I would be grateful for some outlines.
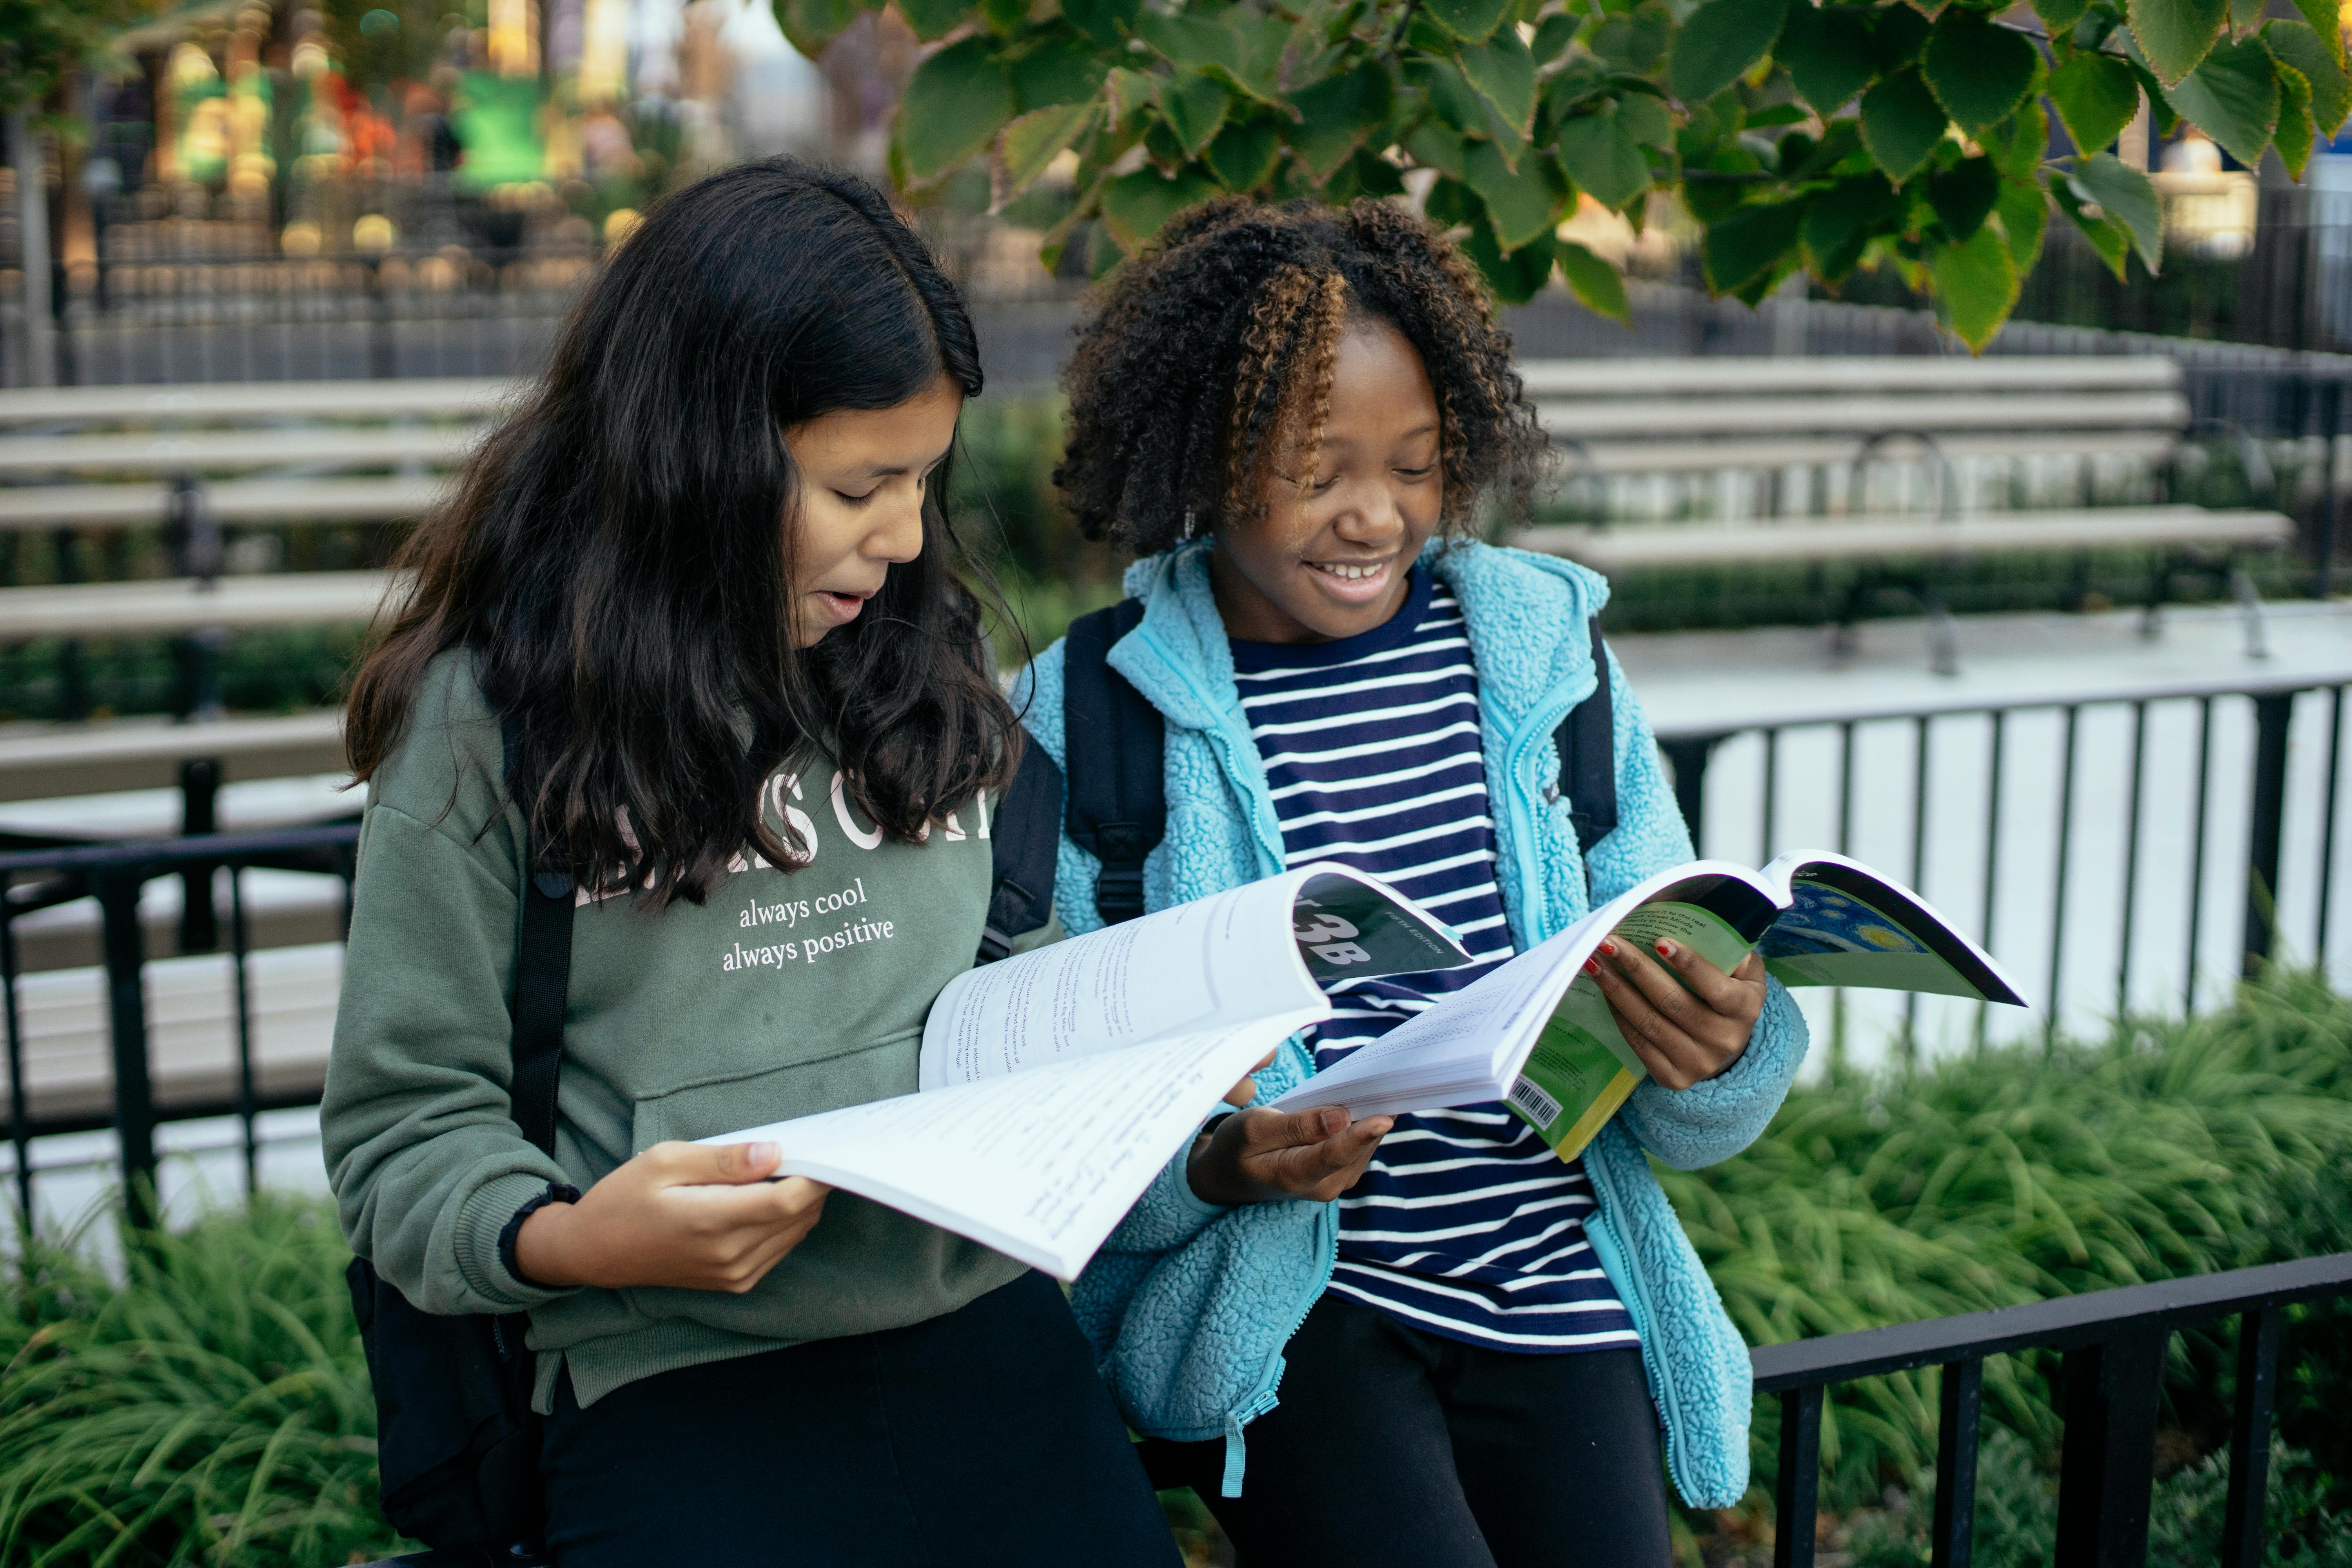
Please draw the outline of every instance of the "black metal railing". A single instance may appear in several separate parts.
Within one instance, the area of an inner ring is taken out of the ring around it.
[[[2180,1010],[2192,1012],[2222,950],[2231,973],[2251,975],[2276,955],[2327,965],[2332,959],[2347,680],[2341,677],[2189,681],[2095,695],[2033,697],[1996,703],[1957,693],[1948,701],[1792,713],[1739,725],[1660,726],[1680,807],[1704,853],[1761,861],[1790,847],[1789,805],[1801,792],[1828,831],[1804,843],[1856,852],[1859,808],[1879,817],[1869,858],[1952,915],[1974,908],[1978,941],[1995,955],[2014,960],[2036,935],[2045,1029],[2057,1029],[2068,1002],[2121,1015],[2151,1001],[2138,978],[2178,959]],[[2070,967],[2087,937],[2079,914],[2088,892],[2106,892],[2116,909],[2114,991],[2091,998],[2069,989]],[[1742,773],[1756,780],[1751,817],[1736,822],[1737,793],[1707,785],[1728,744],[1745,739],[1752,749]],[[2036,875],[2025,876],[2010,833],[2029,814],[2046,825],[2052,855]],[[2020,734],[2034,716],[2057,731],[2036,739],[2057,752],[2055,776],[2015,765]],[[2144,861],[2159,828],[2185,853],[2176,889],[2157,889]],[[2184,800],[2183,820],[2158,822],[2148,784],[2162,776]],[[1976,850],[1968,877],[1937,876],[1937,854],[1960,841]],[[2083,780],[2095,763],[2120,809],[2086,806]],[[1972,781],[1938,752],[1962,737],[1983,760]],[[2027,886],[2047,915],[2042,931],[2014,930]],[[1821,752],[1799,777],[1788,760],[1795,739],[1811,736]],[[1969,783],[1973,822],[1937,803]],[[2092,720],[2125,734],[2095,750],[2084,739]],[[2158,719],[2180,751],[2159,759],[2150,739]],[[2171,932],[2149,930],[2167,898],[2178,918]],[[2284,858],[2288,827],[2313,853]],[[2101,853],[2084,852],[2080,840],[2095,827]],[[2310,761],[2289,768],[2291,737]],[[2165,935],[2179,945],[2158,956],[2150,948]],[[2221,755],[2224,720],[2235,743]],[[2235,810],[2218,808],[2224,784]],[[1917,997],[1907,997],[1906,1020],[1916,1018]]]
[[[1986,1356],[2033,1350],[2063,1352],[2061,1384],[2064,1428],[2053,1561],[2072,1568],[2139,1568],[2146,1561],[2159,1400],[2169,1338],[2173,1331],[2233,1314],[2239,1317],[2236,1386],[2221,1560],[2224,1568],[2253,1568],[2264,1560],[2264,1507],[2283,1315],[2291,1304],[2352,1293],[2352,1252],[1762,1347],[1752,1352],[1756,1393],[1778,1394],[1780,1415],[1774,1568],[1812,1568],[1823,1394],[1833,1384],[1931,1366],[1943,1371],[1932,1540],[1933,1568],[1965,1568],[1971,1559],[1983,1363]]]
[[[232,1115],[240,1119],[247,1190],[257,1184],[257,1117],[268,1110],[316,1103],[316,1087],[271,1095],[257,1085],[249,961],[252,942],[242,875],[256,868],[317,873],[343,880],[345,924],[359,826],[349,822],[268,832],[209,835],[122,844],[62,846],[0,853],[0,980],[4,980],[8,1080],[8,1130],[20,1215],[33,1214],[32,1139],[112,1128],[127,1200],[138,1211],[152,1198],[157,1163],[155,1134],[158,1123]],[[36,911],[87,897],[100,910],[110,1079],[110,1110],[44,1114],[34,1107],[26,1076],[16,921]],[[158,1101],[154,1089],[145,992],[146,939],[139,905],[147,883],[166,876],[184,878],[189,897],[182,925],[183,949],[213,932],[213,883],[220,871],[227,872],[229,953],[233,996],[234,1089],[228,1093]]]

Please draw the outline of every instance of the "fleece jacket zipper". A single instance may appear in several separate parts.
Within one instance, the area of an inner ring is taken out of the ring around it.
[[[1242,1496],[1246,1448],[1243,1427],[1277,1405],[1277,1387],[1284,1363],[1283,1352],[1300,1329],[1326,1288],[1336,1266],[1337,1238],[1335,1204],[1324,1204],[1316,1220],[1317,1253],[1321,1261],[1309,1288],[1300,1297],[1289,1324],[1280,1337],[1250,1396],[1228,1413],[1225,1423],[1226,1457],[1220,1489],[1223,1497],[1236,1498]]]

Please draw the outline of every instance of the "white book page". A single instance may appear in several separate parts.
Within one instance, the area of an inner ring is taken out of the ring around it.
[[[1337,1103],[1359,1118],[1499,1100],[1516,1079],[1547,1021],[1601,940],[1657,892],[1696,874],[1723,873],[1755,881],[1757,873],[1727,863],[1696,861],[1654,875],[1576,922],[1272,1101],[1275,1109],[1294,1110]]]
[[[943,989],[927,1022],[920,1057],[919,1088],[929,1090],[1030,1068],[1069,1058],[1323,1003],[1290,935],[1297,873],[1255,882],[968,971]]]
[[[803,1175],[857,1194],[975,1240],[1065,1280],[1074,1279],[1135,1201],[1237,1079],[1284,1037],[1329,1014],[1318,1003],[1234,1026],[1208,1029],[925,1092],[872,1102],[702,1140],[710,1145],[768,1140],[782,1149],[782,1173]]]

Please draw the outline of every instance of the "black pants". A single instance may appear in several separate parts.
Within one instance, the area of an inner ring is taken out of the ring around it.
[[[553,1554],[559,1568],[649,1568],[670,1563],[705,1568],[964,1568],[992,1564],[1041,1568],[1178,1568],[1171,1532],[1058,1288],[1034,1272],[948,1315],[900,1330],[808,1344],[660,1373],[623,1386],[583,1411],[563,1378],[542,1447]]]
[[[1219,1497],[1224,1444],[1150,1444],[1156,1473],[1182,1478],[1209,1505],[1250,1568],[1668,1568],[1671,1553],[1659,1428],[1637,1350],[1525,1354],[1478,1347],[1414,1330],[1373,1309],[1327,1292],[1289,1344],[1278,1407],[1248,1426],[1244,1497]]]

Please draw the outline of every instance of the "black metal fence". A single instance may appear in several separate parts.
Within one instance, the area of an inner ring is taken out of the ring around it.
[[[346,918],[359,827],[352,822],[270,832],[194,836],[168,840],[108,845],[65,845],[0,852],[0,981],[5,981],[8,1129],[19,1213],[34,1214],[34,1138],[111,1128],[129,1201],[144,1205],[153,1194],[157,1163],[155,1134],[159,1122],[235,1115],[240,1121],[247,1190],[257,1184],[257,1118],[267,1110],[317,1103],[316,1081],[289,1091],[267,1092],[257,1081],[248,962],[252,949],[243,874],[263,868],[335,876],[344,883]],[[16,921],[36,911],[81,899],[94,900],[100,911],[109,1064],[108,1110],[52,1113],[37,1110],[28,1080]],[[180,951],[215,951],[221,942],[213,883],[224,870],[228,891],[227,950],[232,977],[232,1087],[225,1093],[211,1092],[159,1102],[154,1085],[146,994],[147,942],[139,907],[146,885],[163,877],[178,877],[184,885]]]
[[[2171,1332],[2232,1314],[2239,1316],[2236,1387],[2222,1540],[2222,1568],[2255,1568],[2265,1561],[2264,1512],[2283,1313],[2292,1304],[2352,1293],[2352,1253],[2084,1294],[2013,1307],[1764,1347],[1752,1352],[1756,1392],[1779,1395],[1780,1415],[1774,1568],[1812,1568],[1822,1401],[1829,1385],[1929,1366],[1942,1369],[1931,1556],[1934,1568],[1967,1568],[1972,1556],[1983,1361],[1986,1356],[2039,1349],[2063,1351],[2062,1396],[2064,1431],[2053,1561],[2069,1568],[2138,1568],[2146,1563],[2161,1385]]]
[[[1946,702],[1786,714],[1739,725],[1661,726],[1681,808],[1704,852],[1758,863],[1800,845],[1858,853],[1908,881],[2020,973],[2053,1033],[2067,1019],[2162,1007],[2154,981],[2168,982],[2182,1013],[2276,955],[2328,966],[2337,957],[2336,924],[2347,679],[2225,677],[2104,694],[1991,701],[1957,693]],[[1906,995],[1905,1040],[1912,1039],[1920,998]],[[1729,779],[1718,763],[1735,749],[1745,752]],[[2172,862],[2160,881],[2151,846]],[[2085,989],[2085,973],[2114,983]]]

